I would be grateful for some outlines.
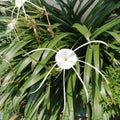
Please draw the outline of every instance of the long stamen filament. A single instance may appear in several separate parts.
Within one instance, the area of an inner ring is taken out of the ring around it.
[[[79,79],[82,84],[86,94],[87,102],[89,101],[89,95],[86,87],[84,83],[78,73],[74,67],[71,68],[75,71],[75,72]]]
[[[29,55],[31,53],[41,50],[41,51],[44,50],[52,51],[56,53],[57,53],[57,51],[49,48],[37,48],[39,49],[35,49],[23,55],[24,56]]]
[[[103,77],[107,84],[109,83],[107,79],[105,77],[97,68],[90,64],[81,60],[77,60],[80,62],[86,64],[94,69]]]
[[[32,94],[38,91],[44,83],[46,80],[48,76],[54,68],[56,65],[55,63],[53,66],[46,75],[38,88],[34,91],[29,94]]]
[[[86,43],[83,44],[75,49],[74,52],[83,47],[89,44],[94,43],[101,43],[107,46],[108,46],[107,43],[104,42],[99,40],[93,40],[95,41],[90,41]]]

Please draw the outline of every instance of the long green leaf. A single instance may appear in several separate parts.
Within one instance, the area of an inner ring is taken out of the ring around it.
[[[120,17],[118,17],[116,18],[102,26],[92,33],[91,37],[92,41],[94,39],[99,35],[104,32],[110,29],[115,26],[115,25],[120,24]]]
[[[85,25],[81,25],[76,23],[76,24],[73,25],[73,27],[77,29],[86,39],[88,42],[91,35],[90,31],[88,29]]]

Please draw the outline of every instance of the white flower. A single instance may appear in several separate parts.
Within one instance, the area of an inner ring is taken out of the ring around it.
[[[14,31],[15,25],[17,23],[16,19],[14,19],[7,25],[7,29],[6,33],[10,33],[13,29]]]
[[[19,12],[22,6],[23,11],[25,15],[26,18],[26,12],[24,6],[25,1],[26,2],[30,4],[40,10],[44,11],[46,10],[36,5],[28,0],[15,0],[15,5],[12,11],[11,17],[13,20],[14,13],[17,6],[18,9],[17,14],[17,18],[15,19],[18,19],[19,13]]]
[[[71,69],[73,69],[76,74],[78,78],[82,84],[86,94],[87,102],[89,101],[89,95],[86,87],[82,79],[77,71],[74,66],[75,65],[77,61],[85,64],[91,67],[97,71],[105,80],[107,82],[108,82],[102,73],[95,67],[90,64],[79,59],[78,58],[75,52],[76,51],[82,47],[83,47],[89,44],[94,43],[101,43],[105,45],[108,45],[105,42],[97,40],[93,41],[90,41],[78,47],[74,50],[66,48],[64,48],[58,51],[54,50],[50,48],[40,48],[33,50],[28,53],[23,56],[25,56],[31,53],[36,51],[43,50],[51,51],[56,53],[55,58],[55,62],[56,62],[50,70],[46,75],[45,77],[38,88],[34,91],[31,93],[34,93],[38,91],[42,86],[46,80],[48,76],[55,67],[57,64],[59,68],[63,70],[63,85],[64,101],[64,110],[66,105],[66,104],[65,83],[65,71]]]
[[[23,5],[27,0],[15,0],[15,5],[19,8],[21,8]]]
[[[62,69],[69,69],[73,67],[76,63],[77,61],[77,57],[73,50],[69,49],[62,49],[58,51],[55,57],[55,60],[58,66]]]
[[[12,11],[11,18],[13,19],[14,14],[16,6],[18,9],[17,14],[17,18],[15,19],[18,19],[20,8],[22,7],[24,13],[25,13],[24,4],[27,0],[15,0],[15,5]]]

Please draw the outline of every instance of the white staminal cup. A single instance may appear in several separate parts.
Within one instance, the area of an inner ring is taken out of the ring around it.
[[[55,60],[58,66],[62,69],[69,69],[73,67],[76,63],[77,61],[77,57],[74,51],[70,49],[62,49],[58,51],[55,57]]]

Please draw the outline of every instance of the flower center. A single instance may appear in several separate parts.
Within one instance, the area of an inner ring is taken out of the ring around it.
[[[64,48],[66,49],[62,49],[58,51],[55,57],[55,60],[58,66],[62,69],[69,69],[73,67],[76,63],[77,61],[77,57],[75,53],[73,53],[75,52],[70,49]]]
[[[68,61],[67,57],[66,59],[65,57],[64,61]]]

